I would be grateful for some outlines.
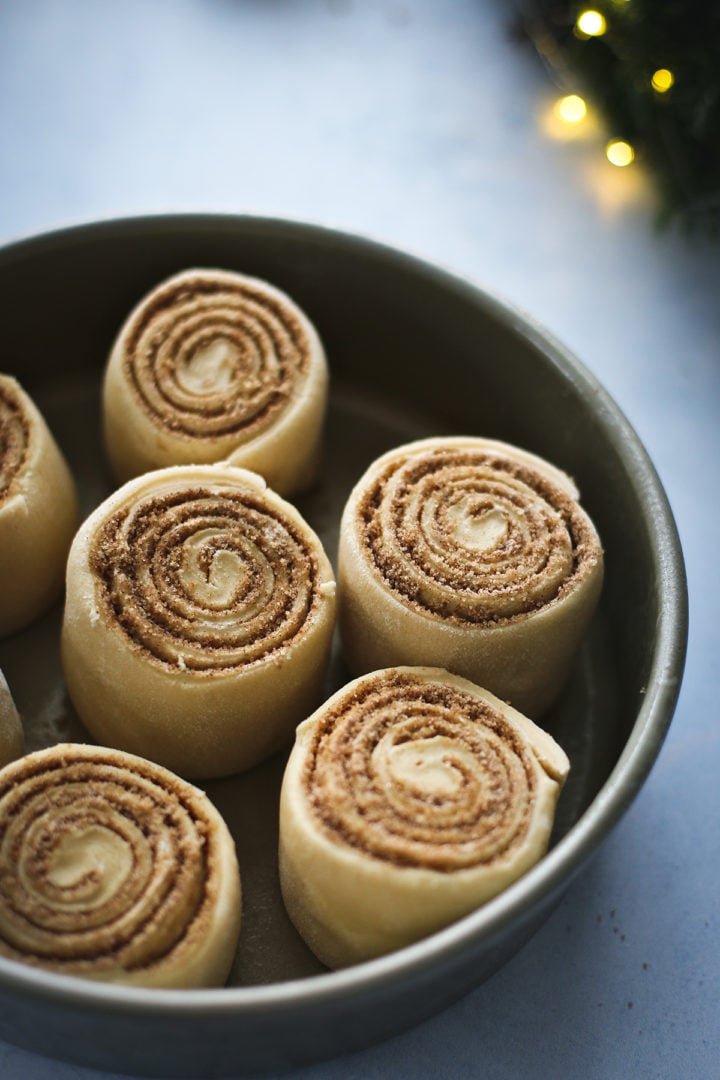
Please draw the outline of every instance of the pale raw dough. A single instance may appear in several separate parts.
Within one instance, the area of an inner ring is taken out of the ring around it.
[[[23,755],[24,748],[24,734],[21,719],[19,715],[13,698],[2,670],[0,670],[0,768]]]
[[[177,988],[220,986],[226,981],[235,955],[241,920],[241,887],[234,842],[220,814],[204,793],[153,763],[119,751],[77,744],[61,744],[29,755],[0,771],[0,954],[37,967],[96,980],[140,986]]]
[[[299,727],[283,781],[280,815],[280,869],[283,897],[289,916],[309,947],[328,967],[341,967],[379,956],[421,939],[476,909],[528,871],[545,854],[554,820],[557,797],[570,767],[562,747],[531,721],[483,689],[442,669],[400,667],[363,675],[340,690]]]
[[[556,700],[565,685],[572,662],[597,604],[603,577],[603,553],[595,527],[578,502],[578,491],[568,476],[536,456],[502,442],[477,438],[450,437],[423,440],[389,451],[370,466],[349,497],[341,520],[338,565],[338,614],[344,654],[353,675],[395,664],[437,664],[477,682],[532,717],[541,717]]]
[[[67,553],[78,522],[78,508],[75,484],[66,462],[43,417],[29,396],[12,377],[0,374],[0,638],[21,630],[45,612],[61,592]]]
[[[103,410],[105,440],[110,462],[120,482],[146,471],[177,464],[229,462],[262,474],[273,489],[288,496],[310,485],[318,468],[327,400],[328,367],[320,338],[307,316],[289,296],[264,280],[217,269],[189,269],[160,283],[137,304],[121,328],[110,354],[104,379]]]
[[[80,717],[97,741],[151,758],[185,777],[204,778],[230,774],[250,767],[289,742],[295,727],[319,702],[333,634],[336,582],[320,541],[295,508],[271,491],[258,475],[226,465],[177,467],[154,471],[127,483],[96,509],[77,532],[68,561],[65,612],[62,633],[62,659],[68,691]]]

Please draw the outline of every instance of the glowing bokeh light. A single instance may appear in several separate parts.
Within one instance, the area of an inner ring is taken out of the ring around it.
[[[659,93],[666,93],[673,85],[675,80],[672,72],[664,67],[654,72],[651,79],[651,84],[654,90]]]
[[[624,167],[630,165],[633,161],[635,157],[635,153],[633,147],[624,140],[616,139],[611,141],[607,144],[606,151],[606,156],[609,162],[617,167]]]
[[[607,24],[605,17],[601,12],[593,9],[589,9],[582,12],[578,17],[576,23],[576,29],[582,35],[588,37],[596,37],[601,36],[606,32]]]
[[[568,123],[574,124],[583,120],[587,114],[587,105],[583,98],[578,95],[573,94],[562,97],[555,103],[555,110],[560,119]]]

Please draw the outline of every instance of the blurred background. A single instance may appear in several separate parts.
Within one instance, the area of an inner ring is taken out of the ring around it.
[[[518,6],[497,0],[124,0],[119,5],[88,0],[7,0],[0,4],[0,243],[81,221],[169,211],[218,211],[307,220],[370,236],[444,266],[530,313],[576,353],[611,393],[647,445],[675,511],[687,560],[691,603],[690,652],[677,715],[659,761],[635,804],[540,933],[498,975],[446,1013],[383,1046],[296,1074],[308,1080],[342,1077],[573,1077],[700,1078],[717,1076],[719,947],[717,919],[719,814],[717,570],[720,361],[718,180],[720,18],[709,5],[610,0],[595,4],[541,3]],[[76,1080],[96,1074],[0,1044],[0,1076]]]

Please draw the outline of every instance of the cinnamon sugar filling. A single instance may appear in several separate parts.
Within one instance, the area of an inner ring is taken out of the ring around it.
[[[75,760],[62,750],[45,752],[40,762],[28,758],[14,766],[0,790],[0,951],[12,958],[82,974],[84,970],[141,969],[159,962],[187,938],[205,934],[218,885],[213,881],[217,872],[212,827],[190,786],[167,778],[150,763],[139,762],[127,769],[112,751],[99,750]]]
[[[106,618],[116,620],[129,640],[151,660],[203,674],[247,665],[282,653],[306,634],[320,604],[318,561],[310,543],[295,524],[250,492],[197,488],[143,497],[135,506],[119,509],[97,530],[89,558]]]
[[[231,435],[249,439],[269,427],[287,404],[297,384],[306,377],[310,360],[310,347],[305,330],[293,310],[279,298],[249,284],[233,283],[225,276],[201,273],[155,290],[141,306],[131,323],[124,349],[123,368],[138,400],[155,424],[183,437],[206,440]]]
[[[14,479],[21,470],[26,460],[30,435],[28,420],[20,402],[9,387],[0,385],[0,503],[8,496]]]
[[[399,599],[409,606],[450,622],[496,625],[517,621],[563,597],[591,569],[601,554],[591,525],[576,501],[549,478],[520,462],[479,449],[434,449],[391,463],[369,484],[358,505],[355,521],[373,569]]]
[[[328,834],[376,858],[400,865],[449,872],[502,860],[526,837],[536,796],[537,780],[532,754],[505,719],[479,698],[447,684],[420,679],[407,672],[371,676],[327,711],[318,726],[306,766],[304,784],[311,808]]]

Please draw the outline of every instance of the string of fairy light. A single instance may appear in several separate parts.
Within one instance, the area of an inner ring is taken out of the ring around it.
[[[576,17],[573,32],[578,39],[587,40],[604,36],[611,29],[606,16],[603,12],[594,8],[582,8]],[[565,124],[573,126],[582,124],[588,114],[588,104],[585,98],[576,92],[561,96],[556,102],[554,108],[555,115]],[[627,139],[614,135],[606,143],[605,154],[609,163],[621,169],[630,165],[636,160],[636,149]],[[675,84],[675,75],[668,67],[659,66],[648,74],[648,83],[653,92],[660,96],[668,93]],[[615,0],[615,4],[629,4],[633,0]]]
[[[679,226],[685,233],[720,238],[720,66],[717,61],[720,41],[720,1],[676,0],[660,3],[655,0],[516,0],[517,17],[511,28],[518,43],[530,42],[555,87],[537,110],[537,120],[542,132],[555,141],[584,143],[587,152],[580,158],[584,176],[608,211],[634,203],[653,210],[658,227]]]

